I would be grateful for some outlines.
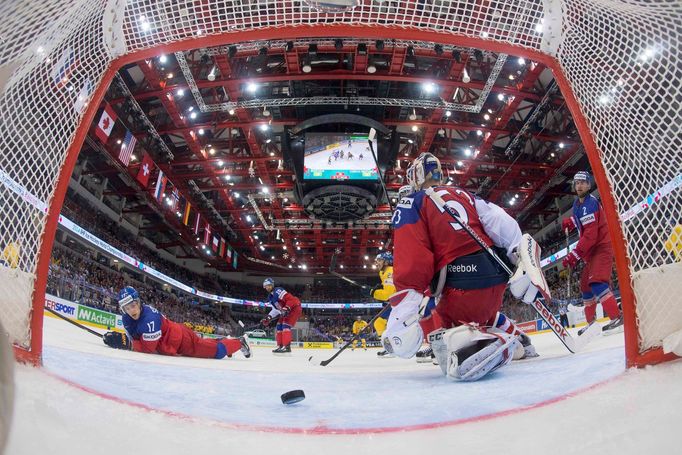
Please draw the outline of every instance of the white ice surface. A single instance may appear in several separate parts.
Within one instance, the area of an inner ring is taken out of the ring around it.
[[[377,168],[375,163],[366,141],[353,141],[351,149],[347,147],[347,142],[342,143],[342,146],[335,149],[329,149],[307,155],[304,161],[305,166],[311,170],[339,170],[344,171],[348,170],[359,171],[370,171]],[[336,149],[344,152],[344,158],[339,158],[335,160],[332,155]],[[349,150],[354,154],[354,159],[347,159]],[[363,160],[359,159],[359,154],[363,154]],[[331,166],[328,161],[330,156],[331,158]]]
[[[541,358],[516,362],[485,380],[470,384],[448,382],[436,366],[397,359],[377,359],[376,350],[345,352],[326,368],[309,363],[306,358],[325,359],[334,353],[330,350],[297,350],[288,358],[274,357],[267,348],[255,348],[254,357],[217,360],[156,356],[109,349],[97,338],[61,321],[45,318],[44,369],[17,366],[17,403],[7,454],[134,453],[162,454],[214,452],[245,453],[369,453],[380,455],[444,450],[448,453],[552,453],[680,453],[676,431],[682,416],[682,362],[676,362],[643,370],[624,371],[623,334],[596,339],[582,354],[569,355],[551,333],[532,337]],[[298,387],[306,392],[307,399],[295,406],[282,406],[279,394]],[[67,382],[74,382],[103,395],[92,394]]]

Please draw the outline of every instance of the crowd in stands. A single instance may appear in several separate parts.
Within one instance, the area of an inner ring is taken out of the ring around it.
[[[142,301],[155,307],[172,320],[182,323],[188,323],[196,330],[204,333],[226,335],[234,330],[233,324],[226,307],[211,306],[199,303],[193,296],[176,294],[152,281],[144,282],[128,273],[108,267],[97,260],[97,255],[94,251],[79,247],[74,243],[67,247],[56,242],[52,254],[48,277],[47,292],[62,298],[95,308],[118,313],[116,298],[118,292],[124,285],[132,285],[139,291]]]

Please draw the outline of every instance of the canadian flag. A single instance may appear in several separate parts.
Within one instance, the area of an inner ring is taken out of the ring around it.
[[[107,103],[105,103],[100,119],[99,119],[95,133],[102,143],[106,144],[107,141],[112,131],[117,118],[117,116],[112,107]]]
[[[155,166],[153,161],[150,155],[145,152],[139,169],[137,174],[136,179],[141,185],[145,189],[147,188],[151,173]]]

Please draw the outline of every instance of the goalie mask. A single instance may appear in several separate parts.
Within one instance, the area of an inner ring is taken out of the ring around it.
[[[416,191],[420,191],[427,180],[433,180],[439,183],[442,181],[442,171],[439,159],[430,153],[422,153],[416,158],[407,170],[407,179],[410,186]]]

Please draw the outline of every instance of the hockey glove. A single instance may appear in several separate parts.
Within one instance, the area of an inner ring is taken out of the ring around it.
[[[576,227],[572,217],[569,217],[562,220],[562,231],[566,232],[566,231],[570,232],[571,231]]]
[[[291,308],[287,306],[283,306],[281,310],[281,312],[280,317],[283,318],[289,315],[291,311]]]
[[[563,259],[562,264],[565,267],[569,267],[573,268],[577,267],[578,264],[581,258],[580,257],[575,250],[573,251],[572,251]]]
[[[267,328],[270,324],[272,320],[272,317],[268,315],[268,316],[262,319],[261,318],[260,324],[265,328]]]
[[[122,333],[113,331],[109,331],[104,334],[102,339],[105,344],[110,347],[118,349],[132,350],[132,342],[125,333]]]
[[[375,286],[371,288],[368,292],[369,296],[373,298],[374,298],[374,293],[378,290],[383,288],[383,286],[381,285],[375,285]]]
[[[387,327],[382,336],[382,343],[386,351],[402,358],[410,358],[414,356],[421,346],[423,338],[423,333],[419,323],[420,315],[420,307],[424,298],[423,294],[411,289],[408,289],[397,293],[392,296],[389,301],[393,308],[387,322]]]

